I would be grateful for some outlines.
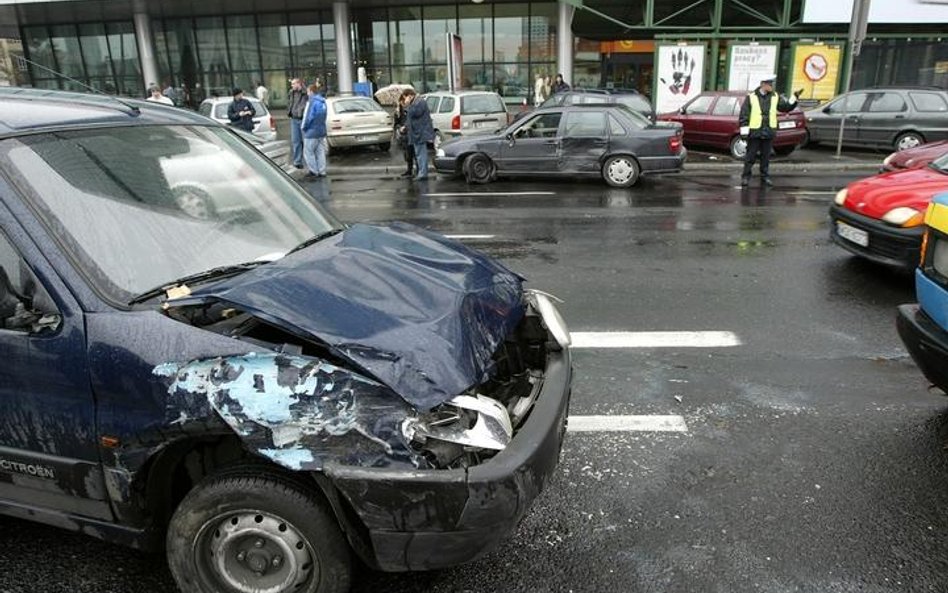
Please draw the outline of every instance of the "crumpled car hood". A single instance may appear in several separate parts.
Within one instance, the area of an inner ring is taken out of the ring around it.
[[[276,325],[311,336],[325,343],[335,355],[358,366],[420,410],[427,410],[488,379],[492,355],[525,315],[521,278],[493,260],[451,240],[408,224],[384,226],[358,224],[280,260],[193,291],[190,297],[169,301],[170,307],[210,301],[222,301]]]

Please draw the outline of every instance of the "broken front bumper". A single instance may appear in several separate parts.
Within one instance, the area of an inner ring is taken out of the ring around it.
[[[513,532],[551,476],[558,462],[565,431],[571,387],[572,372],[569,348],[549,353],[542,389],[530,414],[506,448],[484,463],[464,470],[396,470],[327,465],[324,473],[332,484],[330,496],[354,549],[368,565],[384,571],[426,570],[442,568],[473,560],[488,552]]]

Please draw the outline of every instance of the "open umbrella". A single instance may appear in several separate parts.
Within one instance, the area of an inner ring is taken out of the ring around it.
[[[377,90],[374,95],[380,104],[385,105],[396,105],[403,91],[407,89],[413,89],[412,85],[406,84],[391,84]]]

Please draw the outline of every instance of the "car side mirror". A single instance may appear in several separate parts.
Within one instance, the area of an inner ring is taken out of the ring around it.
[[[685,107],[683,105],[680,109],[679,107],[679,113],[682,115],[687,115],[687,111]]]
[[[515,137],[513,133],[507,133],[505,136],[506,141],[507,139],[508,144],[512,146],[515,142]]]

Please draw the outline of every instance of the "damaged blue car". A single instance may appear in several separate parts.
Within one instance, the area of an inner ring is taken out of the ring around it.
[[[36,90],[0,89],[0,349],[0,513],[60,527],[144,550],[165,550],[172,575],[184,593],[345,592],[355,558],[384,571],[439,569],[478,558],[510,535],[555,470],[564,436],[571,385],[569,334],[551,295],[523,288],[524,279],[484,255],[410,224],[343,226],[276,167],[230,130],[195,114],[144,102]]]

